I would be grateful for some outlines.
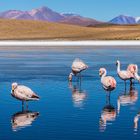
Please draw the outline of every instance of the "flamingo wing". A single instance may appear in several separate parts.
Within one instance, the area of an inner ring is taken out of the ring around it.
[[[17,96],[24,99],[33,99],[38,98],[39,100],[39,96],[38,96],[29,88],[25,86],[21,85],[19,85],[15,91]]]
[[[138,66],[135,64],[129,64],[127,68],[127,71],[130,71],[132,73],[138,72]]]
[[[129,71],[120,71],[118,74],[120,78],[126,80],[134,77],[134,75]]]
[[[104,76],[104,80],[103,78],[102,83],[105,88],[110,88],[108,87],[112,88],[115,88],[116,86],[116,81],[113,77],[109,76],[105,77]]]

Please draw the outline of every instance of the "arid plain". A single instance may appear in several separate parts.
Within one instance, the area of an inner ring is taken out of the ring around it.
[[[30,40],[140,40],[140,25],[116,25],[106,24],[98,25],[90,27],[84,27],[72,25],[63,24],[59,23],[53,23],[41,21],[23,20],[0,19],[0,40],[25,40],[23,39]]]

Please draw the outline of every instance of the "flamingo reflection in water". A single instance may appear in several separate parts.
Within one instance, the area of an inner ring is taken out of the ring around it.
[[[134,131],[137,131],[138,129],[138,124],[140,117],[140,112],[138,113],[137,114],[134,118]]]
[[[124,91],[124,93],[118,97],[117,103],[118,107],[117,109],[118,111],[118,115],[120,112],[120,108],[121,106],[125,106],[132,105],[136,103],[138,99],[138,92],[135,88],[131,86],[129,90],[129,92]]]
[[[11,119],[12,126],[12,130],[15,131],[22,130],[20,129],[24,128],[28,126],[31,126],[33,121],[39,116],[39,112],[25,111],[20,111],[22,112],[18,112],[13,115]]]
[[[110,104],[110,94],[109,94],[107,95],[106,96],[106,105],[103,107],[100,119],[99,124],[101,133],[102,131],[103,133],[106,129],[107,125],[114,121],[115,121],[116,117],[116,113],[117,115],[116,110],[114,106]]]
[[[73,102],[75,107],[83,107],[84,103],[85,99],[86,101],[87,95],[86,91],[81,89],[81,80],[80,82],[76,82],[76,84],[74,85],[72,85],[72,82],[69,82],[69,86],[72,92],[72,96]]]

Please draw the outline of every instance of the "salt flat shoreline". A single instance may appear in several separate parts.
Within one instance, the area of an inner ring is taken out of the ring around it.
[[[102,41],[94,41],[90,40],[76,41],[61,41],[57,40],[59,41],[45,40],[11,40],[13,41],[9,40],[1,40],[0,42],[0,46],[26,46],[26,45],[29,46],[74,46],[72,45],[79,46],[95,46],[93,45],[100,46],[104,46],[113,45],[117,46],[121,45],[122,46],[127,46],[125,45],[129,46],[133,45],[137,46],[137,45],[139,46],[140,45],[140,41],[136,41],[128,40],[129,41],[123,40],[119,40],[118,42],[118,40]]]
[[[97,48],[101,47],[110,48],[118,47],[123,48],[140,48],[140,41],[126,41],[122,40],[116,41],[117,40],[111,41],[113,40],[107,41],[91,41],[93,40],[87,41],[61,41],[43,40],[11,40],[1,40],[0,43],[0,50],[16,50],[14,49],[28,50],[33,49],[38,50],[50,48],[56,48],[54,49],[61,48],[71,48],[73,49],[79,47],[88,47]]]

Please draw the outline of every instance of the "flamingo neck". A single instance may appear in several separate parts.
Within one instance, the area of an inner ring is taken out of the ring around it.
[[[138,73],[138,67],[139,66],[135,65],[135,69],[136,67],[135,72]]]
[[[117,72],[120,72],[120,63],[118,63],[117,68]]]
[[[135,80],[136,78],[139,82],[140,81],[140,77],[137,72],[135,73],[134,74]]]
[[[107,71],[105,69],[105,71],[101,77],[101,81],[107,74]]]

